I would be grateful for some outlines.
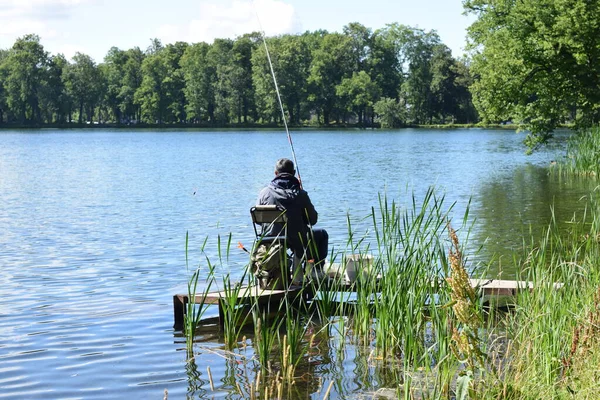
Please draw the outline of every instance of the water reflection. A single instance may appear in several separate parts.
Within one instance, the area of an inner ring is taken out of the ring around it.
[[[513,262],[513,255],[522,253],[523,245],[528,246],[540,239],[554,217],[560,229],[565,230],[573,217],[580,218],[588,203],[588,195],[595,186],[593,181],[578,179],[567,179],[549,174],[548,168],[534,165],[525,165],[515,169],[512,174],[495,176],[481,185],[477,198],[474,213],[477,217],[474,227],[473,242],[484,244],[478,257],[481,261],[497,259],[489,273],[489,277],[501,273],[503,278],[508,279],[515,277],[515,266]]]

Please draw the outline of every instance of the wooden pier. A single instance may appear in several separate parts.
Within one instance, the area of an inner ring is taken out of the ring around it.
[[[305,302],[311,300],[314,294],[308,287],[292,286],[285,290],[273,290],[261,289],[256,286],[245,286],[229,291],[220,291],[196,294],[192,300],[196,304],[218,305],[219,325],[223,324],[224,308],[225,301],[231,301],[240,307],[256,304],[267,308],[271,305],[277,305],[284,300],[296,302]],[[523,281],[484,279],[470,279],[471,286],[482,296],[495,297],[515,296],[519,291],[534,289],[533,282]],[[177,294],[173,296],[174,320],[174,329],[179,330],[183,329],[187,306],[190,302],[189,294]],[[324,290],[340,292],[356,290],[356,286],[349,282],[342,282],[335,285],[331,284],[319,290]],[[554,289],[558,289],[564,285],[561,283],[554,283]],[[235,300],[227,297],[233,293],[237,296]]]
[[[224,312],[224,304],[232,294],[236,294],[235,304],[241,307],[253,304],[267,307],[273,304],[277,304],[286,299],[289,301],[306,301],[306,295],[301,286],[292,286],[285,290],[275,290],[261,289],[257,286],[244,286],[236,290],[226,291],[220,291],[196,294],[193,299],[194,304],[218,305],[218,317],[219,323],[222,327]],[[174,320],[174,329],[179,330],[183,328],[188,303],[190,303],[190,299],[188,294],[177,294],[173,296]]]

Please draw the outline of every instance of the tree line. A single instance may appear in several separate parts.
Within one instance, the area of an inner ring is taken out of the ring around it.
[[[213,43],[177,43],[164,45],[155,38],[145,52],[137,47],[125,50],[112,47],[98,65],[89,55],[78,53],[69,61],[62,54],[50,55],[41,45],[39,36],[32,34],[18,38],[11,49],[0,50],[0,124],[36,125],[95,122],[104,123],[189,124],[224,126],[234,124],[279,124],[282,119],[262,37],[256,32],[233,39],[215,39]],[[349,23],[341,33],[318,31],[270,37],[266,39],[287,119],[293,125],[355,124],[361,126],[399,127],[411,124],[475,123],[479,119],[468,90],[473,81],[467,59],[455,59],[437,33],[399,24],[391,24],[374,31],[358,23]]]

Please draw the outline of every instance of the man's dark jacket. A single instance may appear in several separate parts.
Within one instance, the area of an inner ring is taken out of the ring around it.
[[[279,173],[271,182],[268,186],[261,190],[258,197],[257,205],[276,205],[285,209],[288,220],[287,233],[287,239],[288,245],[294,252],[297,256],[302,256],[304,248],[307,246],[310,229],[309,224],[313,225],[317,223],[318,215],[306,191],[300,188],[300,183],[292,174],[286,173]],[[282,231],[282,226],[275,224],[268,234],[275,235]]]

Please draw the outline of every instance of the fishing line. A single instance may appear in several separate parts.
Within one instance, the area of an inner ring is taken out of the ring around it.
[[[298,180],[300,182],[300,186],[302,189],[302,182],[292,138],[288,128],[287,120],[285,114],[276,77],[272,63],[269,50],[267,45],[265,32],[264,32],[254,1],[252,3],[260,29],[260,32],[265,49],[270,70],[273,80],[282,117],[284,125],[288,140],[290,146]]]

